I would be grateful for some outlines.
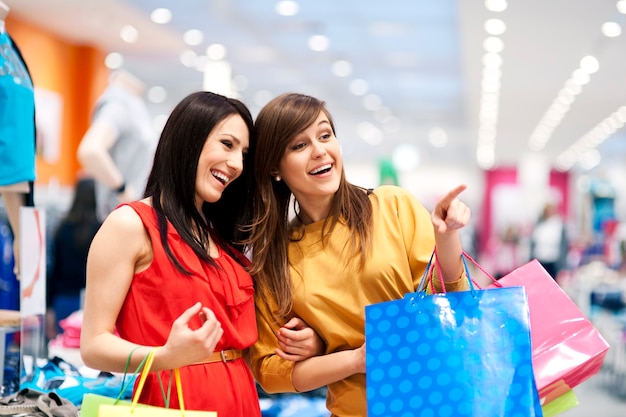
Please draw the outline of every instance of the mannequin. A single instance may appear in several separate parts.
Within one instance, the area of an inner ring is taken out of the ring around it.
[[[0,64],[4,64],[4,59],[8,60],[14,69],[8,76],[0,76],[0,88],[6,92],[0,99],[0,192],[14,238],[13,244],[15,265],[14,272],[19,279],[19,239],[20,235],[19,226],[19,210],[21,206],[33,206],[32,185],[35,178],[35,151],[34,92],[31,77],[19,51],[5,29],[5,19],[10,9],[5,3],[0,0],[0,47],[8,48],[9,54],[0,58]]]
[[[85,171],[96,180],[96,197],[98,216],[101,221],[120,203],[136,200],[142,197],[155,150],[158,137],[152,126],[150,117],[142,95],[145,89],[144,83],[134,75],[124,69],[111,73],[108,86],[96,104],[91,125],[83,137],[77,151],[77,156]]]

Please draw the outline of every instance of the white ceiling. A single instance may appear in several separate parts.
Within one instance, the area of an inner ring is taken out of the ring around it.
[[[601,35],[602,23],[616,21],[626,32],[626,15],[618,13],[615,0],[510,0],[508,9],[500,13],[487,11],[482,0],[299,0],[299,14],[289,17],[276,15],[274,0],[3,0],[15,15],[49,29],[74,42],[99,46],[106,51],[124,53],[126,67],[152,86],[159,85],[168,88],[168,101],[150,107],[154,113],[167,113],[185,94],[202,88],[202,73],[182,65],[179,60],[180,50],[191,49],[203,56],[207,46],[216,42],[225,45],[234,76],[245,77],[247,86],[239,92],[240,98],[249,105],[254,115],[269,98],[287,91],[305,92],[326,100],[333,114],[347,162],[376,162],[379,157],[391,154],[400,143],[417,146],[424,160],[475,167],[478,136],[485,20],[499,17],[508,27],[500,37],[504,44],[495,154],[497,164],[510,164],[531,152],[528,144],[530,136],[584,56],[595,55],[601,67],[583,87],[560,124],[556,127],[541,154],[552,160],[626,103],[626,33],[612,39]],[[380,103],[395,117],[396,123],[385,123],[378,113],[364,109],[363,98],[350,93],[349,84],[355,79],[367,80],[369,92],[380,96]],[[626,162],[626,129],[620,128],[599,146],[604,162]],[[372,146],[359,136],[359,125],[367,121],[382,132],[382,143]],[[448,133],[448,145],[443,148],[434,148],[427,139],[429,129],[440,126]],[[155,7],[169,7],[174,18],[166,25],[157,25],[148,18]],[[204,43],[191,48],[185,45],[181,37],[188,28],[205,31]],[[324,34],[331,40],[327,52],[313,52],[306,45],[310,36]],[[139,41],[126,45],[119,37],[119,29],[128,23],[139,29]],[[352,63],[352,73],[344,78],[333,75],[330,66],[338,59]]]

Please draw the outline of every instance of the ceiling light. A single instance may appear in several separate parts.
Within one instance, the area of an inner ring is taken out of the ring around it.
[[[502,58],[499,54],[495,53],[486,53],[483,57],[482,62],[485,68],[500,68],[503,62]]]
[[[595,57],[591,56],[586,56],[580,60],[580,67],[585,73],[590,74],[596,73],[599,69],[599,63],[597,59]]]
[[[183,39],[186,44],[192,46],[200,45],[203,41],[204,39],[204,35],[202,31],[196,29],[193,29],[186,31],[183,36]]]
[[[157,104],[162,103],[166,100],[167,96],[167,92],[165,88],[161,86],[152,86],[147,92],[147,99],[151,102]]]
[[[382,104],[382,100],[381,99],[378,95],[374,94],[367,94],[363,99],[363,104],[364,108],[370,111],[374,111],[380,108]]]
[[[329,38],[323,35],[314,35],[309,38],[308,42],[308,46],[311,50],[319,52],[327,50],[329,46]]]
[[[350,83],[349,87],[350,91],[353,95],[360,96],[365,95],[369,89],[368,85],[366,81],[362,79],[355,79]]]
[[[168,23],[171,19],[172,18],[172,14],[170,10],[166,8],[158,8],[154,10],[153,10],[150,16],[151,20],[155,23],[160,24],[164,24]]]
[[[622,106],[598,124],[587,133],[568,148],[567,150],[560,154],[556,160],[556,167],[560,170],[565,171],[569,169],[579,160],[581,164],[585,169],[591,169],[599,163],[599,151],[597,154],[593,152],[600,145],[617,131],[623,127],[626,122],[626,106]]]
[[[485,39],[483,43],[483,46],[486,52],[496,53],[500,53],[504,48],[504,43],[500,38],[491,36]]]
[[[626,14],[626,0],[619,0],[616,5],[619,12],[623,14]]]
[[[180,54],[179,58],[182,64],[186,67],[191,68],[195,67],[197,56],[196,52],[195,52],[191,50],[185,50],[180,53]]]
[[[508,5],[506,0],[485,0],[485,8],[490,11],[495,12],[501,12],[507,9]]]
[[[209,59],[214,60],[220,60],[225,58],[226,54],[226,48],[223,44],[215,43],[208,46],[206,52]]]
[[[601,27],[602,34],[610,38],[620,36],[622,32],[622,28],[621,27],[618,23],[614,22],[605,22]]]
[[[124,63],[124,59],[121,53],[113,52],[108,54],[105,58],[105,66],[110,69],[118,69],[122,67]]]
[[[394,167],[400,171],[411,171],[417,168],[419,165],[421,157],[419,150],[416,146],[406,143],[402,143],[395,147],[392,152],[392,162]]]
[[[506,30],[506,25],[502,20],[498,19],[490,19],[485,22],[484,27],[486,32],[491,35],[495,36],[503,34]]]
[[[572,80],[577,84],[582,85],[580,86],[585,85],[589,83],[590,79],[590,78],[589,74],[580,69],[578,69],[573,72],[572,76]]]
[[[120,33],[120,37],[127,43],[131,44],[136,42],[138,38],[139,35],[137,29],[131,25],[126,25],[121,28]]]
[[[332,65],[332,71],[335,76],[341,77],[345,77],[351,74],[352,70],[352,66],[351,63],[345,60],[337,60],[339,61],[335,61]]]
[[[584,154],[580,157],[579,162],[582,168],[586,170],[590,170],[597,166],[601,161],[601,155],[597,149],[592,149]]]
[[[299,6],[296,1],[288,0],[282,0],[276,3],[275,8],[276,13],[282,16],[292,16],[296,15],[299,11]]]
[[[440,148],[444,147],[448,141],[448,136],[445,130],[439,127],[434,127],[429,130],[428,135],[428,139],[431,144],[435,147]]]

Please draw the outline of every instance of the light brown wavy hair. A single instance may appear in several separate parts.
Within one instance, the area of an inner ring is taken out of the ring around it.
[[[288,254],[288,245],[291,240],[297,240],[302,237],[304,232],[302,223],[298,221],[299,208],[296,201],[293,202],[297,220],[290,223],[289,212],[292,193],[283,181],[274,181],[272,177],[288,145],[293,138],[311,125],[322,112],[327,116],[335,135],[335,126],[324,102],[308,95],[289,93],[277,97],[269,102],[260,112],[255,123],[257,134],[257,144],[254,162],[254,192],[252,208],[252,221],[249,232],[251,237],[246,242],[252,249],[252,265],[250,271],[255,278],[258,299],[275,299],[278,305],[277,315],[282,318],[288,318],[292,309],[293,299]],[[334,197],[329,216],[325,221],[322,231],[323,242],[330,234],[340,218],[350,229],[350,240],[348,256],[360,256],[360,264],[362,266],[371,244],[372,206],[365,188],[348,183],[342,170],[339,188]]]

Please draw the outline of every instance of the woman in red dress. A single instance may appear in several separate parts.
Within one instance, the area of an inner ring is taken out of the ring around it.
[[[99,370],[122,372],[130,355],[130,369],[135,369],[152,347],[158,347],[152,369],[140,398],[141,403],[165,406],[159,378],[167,388],[171,369],[180,368],[186,409],[217,411],[220,416],[261,416],[254,379],[245,360],[247,350],[257,339],[253,280],[246,270],[248,263],[237,245],[244,237],[238,227],[248,223],[243,214],[249,197],[251,169],[246,168],[253,153],[255,142],[252,117],[244,104],[237,100],[208,92],[196,92],[183,99],[173,111],[161,135],[143,200],[120,206],[110,213],[92,242],[87,265],[87,278],[83,325],[81,336],[81,355],[86,365]],[[294,332],[292,359],[299,360],[321,351],[321,342],[311,329],[300,322]],[[170,407],[178,408],[177,395],[172,395]]]

